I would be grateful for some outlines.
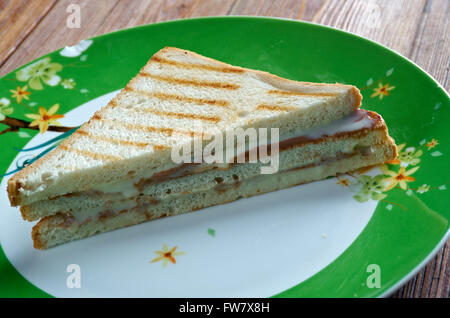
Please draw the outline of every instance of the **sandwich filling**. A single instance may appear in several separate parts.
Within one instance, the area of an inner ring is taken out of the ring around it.
[[[345,117],[324,126],[315,128],[308,131],[298,131],[282,137],[279,142],[278,148],[280,152],[312,142],[320,142],[329,137],[338,137],[344,135],[348,135],[357,131],[368,130],[374,127],[380,120],[379,116],[367,111],[359,109]],[[145,186],[152,184],[162,182],[171,179],[193,175],[210,170],[228,170],[233,163],[185,163],[169,169],[157,172],[152,172],[147,175],[143,175],[126,180],[94,186],[91,190],[103,193],[119,193],[123,196],[128,198],[136,196],[143,192]],[[342,152],[352,152],[354,149],[343,149]]]
[[[201,163],[185,163],[173,168],[142,176],[131,178],[124,181],[96,186],[92,190],[68,194],[60,196],[46,202],[46,210],[52,214],[61,213],[67,215],[71,222],[83,222],[94,219],[102,220],[106,217],[133,210],[148,210],[149,206],[155,206],[167,200],[197,192],[212,190],[219,192],[225,191],[231,187],[238,187],[247,182],[252,182],[263,176],[259,174],[258,164],[242,163],[211,164]],[[278,173],[288,173],[293,171],[326,165],[337,161],[355,156],[367,157],[373,153],[375,145],[363,140],[365,135],[384,125],[380,115],[364,110],[359,110],[328,125],[307,131],[291,134],[280,139],[278,146],[280,153],[280,169]],[[319,145],[327,144],[331,145],[336,141],[340,141],[339,147],[321,147],[326,150],[310,150],[306,149],[308,145]],[[90,199],[95,202],[94,206],[87,208],[85,202]],[[70,210],[61,209],[60,206],[71,206]],[[299,159],[301,155],[305,156],[303,160]]]

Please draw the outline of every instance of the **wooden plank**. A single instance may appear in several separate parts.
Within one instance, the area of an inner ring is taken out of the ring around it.
[[[446,244],[444,248],[439,252],[437,257],[441,257],[439,256],[442,255],[442,261],[439,265],[439,270],[440,272],[433,276],[433,283],[436,283],[437,288],[435,293],[436,297],[450,298],[450,243],[450,239]]]
[[[307,0],[300,1],[290,0],[267,1],[253,0],[237,0],[229,14],[238,15],[251,15],[274,16],[278,17],[300,19],[330,26],[345,30],[368,38],[381,43],[407,56],[413,43],[422,15],[427,0],[356,0],[352,1],[344,0],[321,0],[317,1]]]
[[[301,2],[301,6],[300,11],[296,18],[297,19],[299,19],[307,21],[313,21],[314,16],[325,6],[327,5],[328,1],[326,0],[318,0],[314,1],[306,0],[302,0]]]
[[[284,18],[299,19],[307,21],[312,21],[314,16],[325,6],[328,4],[328,0],[279,0],[275,1],[261,0],[236,0],[232,8],[228,14],[231,15],[267,16],[280,17]]]
[[[89,36],[91,30],[95,30],[99,28],[106,19],[109,13],[116,4],[117,0],[78,1],[81,11],[81,28],[68,28],[66,24],[69,13],[66,12],[68,5],[74,1],[69,0],[61,0],[56,3],[52,9],[32,31],[29,35],[0,69],[0,77],[29,61],[52,51],[66,45],[72,45]]]
[[[313,22],[323,24],[345,30],[381,43],[402,54],[407,55],[414,40],[421,18],[423,10],[426,4],[426,0],[365,0],[347,1],[331,0],[313,17]]]
[[[152,0],[154,1],[141,1],[127,0],[125,1],[120,1],[116,7],[111,12],[106,23],[95,33],[96,35],[120,29],[138,25],[169,20],[205,16],[211,16],[226,15],[235,0],[210,0],[206,1],[202,0],[176,1]]]
[[[389,47],[410,58],[412,45],[416,42],[416,36],[420,29],[424,11],[427,6],[427,0],[356,0],[352,1],[334,0],[321,0],[317,1],[305,0],[301,1],[289,0],[270,1],[248,0],[237,0],[229,14],[240,15],[258,15],[300,19],[338,28],[371,39]],[[437,23],[430,18],[428,23],[434,29],[426,31],[435,33],[433,39],[444,38],[441,32],[436,32],[445,23],[449,24],[445,19],[446,15],[443,7],[445,2],[448,10],[448,0],[438,0],[440,4],[434,6],[442,12]],[[445,47],[436,53],[440,58],[436,64],[441,67],[445,60]],[[440,67],[441,72],[447,68]],[[442,75],[437,79],[443,79]],[[444,40],[448,42],[448,37]]]
[[[138,1],[130,0],[107,0],[85,1],[59,0],[51,11],[39,24],[15,51],[13,58],[9,58],[0,69],[0,77],[29,61],[64,46],[73,45],[86,38],[127,27],[159,21],[209,15],[223,15],[227,13],[234,0],[214,0],[210,1],[196,0],[185,1],[153,0]],[[81,29],[71,29],[66,26],[66,21],[69,14],[65,11],[70,3],[76,3],[80,5],[81,17]]]
[[[55,0],[29,1],[25,0],[6,0],[0,2],[0,68],[16,49],[48,13],[56,2]],[[27,13],[32,12],[32,17]]]
[[[432,75],[448,90],[448,57],[450,38],[444,34],[449,34],[450,29],[449,20],[449,8],[450,2],[446,0],[403,0],[391,1],[387,0],[351,1],[342,1],[334,0],[329,2],[318,11],[312,21],[345,30],[371,39],[391,48],[416,62]]]
[[[422,20],[414,42],[407,56],[428,72],[449,91],[450,87],[449,78],[448,79],[449,69],[450,36],[450,1],[446,0],[428,0],[426,5],[423,11]]]
[[[299,14],[301,10],[302,6],[302,1],[290,0],[267,1],[253,0],[237,0],[228,14],[233,15],[241,15],[264,16],[273,16],[278,17],[291,18],[295,19]]]

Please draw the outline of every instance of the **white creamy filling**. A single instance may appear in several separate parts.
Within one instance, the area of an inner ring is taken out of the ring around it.
[[[317,127],[310,130],[301,135],[313,139],[317,139],[326,136],[331,136],[339,133],[356,131],[365,128],[371,128],[374,122],[368,115],[366,111],[358,110],[345,117],[338,120],[332,122],[327,125],[321,127]]]
[[[318,139],[327,136],[331,136],[340,133],[349,132],[372,127],[373,121],[364,110],[357,110],[345,117],[330,123],[324,126],[318,127],[305,131],[297,131],[281,137],[279,143],[290,139],[304,137],[310,139]],[[93,190],[105,193],[121,193],[126,197],[130,198],[139,195],[139,191],[135,185],[141,180],[151,178],[155,173],[162,172],[153,170],[146,174],[140,175],[128,180],[108,183],[103,184],[93,187]],[[204,171],[215,167],[224,169],[228,168],[228,163],[220,164],[204,164],[198,164],[189,167],[190,174],[200,173]],[[172,173],[169,177],[176,177],[178,172],[181,175],[186,171],[183,170]],[[354,149],[344,149],[343,152],[348,152]]]

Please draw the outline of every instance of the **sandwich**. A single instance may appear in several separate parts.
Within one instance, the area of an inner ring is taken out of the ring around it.
[[[12,206],[18,206],[25,221],[40,221],[33,227],[32,238],[36,249],[45,249],[71,241],[155,219],[197,210],[207,207],[314,181],[394,159],[397,154],[396,147],[381,116],[373,112],[360,109],[362,96],[356,87],[349,85],[300,82],[284,79],[268,73],[230,65],[182,49],[167,47],[156,53],[124,89],[88,121],[53,150],[16,174],[8,182],[8,195]],[[238,139],[236,132],[256,131],[258,144],[251,143],[249,133],[237,144],[228,141]],[[199,159],[213,139],[217,141],[214,150]],[[179,160],[180,149],[184,151],[183,160]],[[250,160],[255,153],[260,160]]]

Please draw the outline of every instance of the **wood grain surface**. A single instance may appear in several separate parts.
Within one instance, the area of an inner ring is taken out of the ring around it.
[[[7,74],[23,64],[42,55],[67,45],[74,45],[83,39],[124,28],[161,21],[199,16],[242,15],[274,16],[309,21],[334,27],[363,36],[387,46],[412,60],[434,77],[448,92],[449,88],[450,14],[450,0],[265,0],[94,0],[0,0],[0,76]],[[413,278],[391,297],[450,297],[449,240],[435,257]],[[72,2],[81,6],[81,28],[77,29],[66,28],[67,8]]]

